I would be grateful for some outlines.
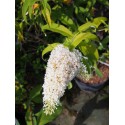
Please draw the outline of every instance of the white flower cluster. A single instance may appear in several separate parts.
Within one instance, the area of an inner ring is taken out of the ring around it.
[[[44,94],[43,101],[44,105],[43,108],[45,113],[51,115],[59,104],[60,104],[60,99],[63,95],[68,84],[76,75],[79,71],[80,68],[82,64],[81,61],[82,55],[79,51],[75,49],[71,52],[68,48],[65,47],[61,44],[56,47],[55,48],[51,53],[50,57],[47,64],[46,74],[45,75],[43,87],[43,96]]]
[[[79,71],[76,76],[77,78],[82,79],[88,81],[92,76],[91,72],[90,75],[87,70],[86,65],[83,64],[83,62]]]

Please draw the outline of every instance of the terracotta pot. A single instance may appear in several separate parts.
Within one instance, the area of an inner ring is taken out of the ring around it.
[[[94,73],[92,78],[91,78],[87,81],[81,78],[77,77],[74,79],[76,83],[81,90],[93,91],[97,91],[104,87],[105,83],[108,81],[109,77],[109,67],[107,63],[99,63],[98,67],[101,72],[102,72],[103,76],[103,77],[96,76],[98,75]]]

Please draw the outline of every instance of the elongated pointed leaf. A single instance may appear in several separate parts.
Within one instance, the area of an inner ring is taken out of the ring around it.
[[[37,121],[35,116],[33,116],[33,120],[31,121],[33,121],[32,125],[37,125]]]
[[[51,25],[51,18],[49,9],[46,8],[46,18],[49,25]]]
[[[47,53],[51,51],[59,44],[61,43],[52,43],[54,44],[49,44],[42,52],[42,59],[43,57],[43,56]]]
[[[28,107],[25,117],[26,123],[28,125],[32,125],[32,113],[30,107]]]
[[[30,4],[30,0],[25,0],[25,1],[22,8],[22,15],[25,21],[27,22],[26,17],[26,13]]]
[[[100,77],[102,78],[103,76],[102,72],[96,67],[95,70],[96,74]]]
[[[34,4],[38,1],[42,1],[40,0],[32,0],[30,3],[28,11],[30,19],[33,13],[34,9],[39,7],[39,4]]]
[[[43,26],[42,29],[45,30],[49,30],[54,32],[59,33],[65,36],[72,37],[73,35],[71,31],[65,27],[65,26],[54,23],[52,23],[50,27],[48,24]]]
[[[42,89],[41,83],[40,85],[35,86],[30,92],[29,98],[32,99],[39,95]]]
[[[43,0],[43,7],[46,8],[47,4],[47,0]]]
[[[89,32],[85,33],[81,33],[76,36],[73,40],[71,46],[75,47],[74,48],[78,46],[82,41],[87,39],[91,40],[95,40],[98,41],[98,37],[95,35]]]
[[[47,0],[43,0],[42,5],[43,5],[42,12],[43,15],[45,20],[48,25],[51,25],[51,8],[49,4],[48,5]]]
[[[23,4],[22,11],[22,15],[25,21],[27,22],[26,15],[27,10],[28,11],[30,16],[31,18],[32,8],[33,4],[38,1],[42,1],[40,0],[25,0]],[[29,9],[30,10],[28,10],[28,9]]]
[[[107,21],[107,18],[105,17],[96,17],[98,18],[94,18],[93,23],[94,24],[95,24],[97,28],[102,22],[103,21]]]
[[[91,27],[98,28],[99,26],[102,22],[103,21],[107,21],[107,18],[105,17],[96,17],[98,18],[94,18],[94,19],[91,23],[90,21],[82,25],[78,28],[78,31],[83,32],[81,31],[85,31]]]
[[[47,8],[43,10],[42,13],[44,17],[44,18],[49,25],[50,26],[51,25],[51,21],[50,12],[48,8]]]
[[[42,95],[40,93],[37,97],[36,95],[32,100],[33,102],[41,104],[42,102]]]
[[[96,29],[96,25],[94,23],[88,22],[84,24],[79,27],[78,30],[78,31],[82,32],[80,31],[85,31],[91,27],[95,27]]]
[[[33,15],[33,9],[31,5],[28,10],[29,16],[31,20],[32,13]]]
[[[28,107],[25,117],[26,125],[38,125],[35,117],[33,112],[32,111],[30,107]]]
[[[72,29],[76,29],[77,28],[76,25],[72,19],[73,18],[71,18],[67,15],[65,13],[61,13],[61,16],[59,20],[65,25],[66,25],[72,28]]]

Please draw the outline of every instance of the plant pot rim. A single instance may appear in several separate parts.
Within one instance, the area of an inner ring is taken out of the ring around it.
[[[98,84],[91,84],[85,83],[80,81],[80,80],[76,78],[74,79],[79,88],[84,91],[84,90],[89,91],[97,91],[101,89],[109,79],[108,78],[105,82]]]

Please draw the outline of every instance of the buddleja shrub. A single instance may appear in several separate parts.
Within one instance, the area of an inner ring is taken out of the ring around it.
[[[99,60],[105,61],[105,58],[108,58],[108,19],[100,14],[97,18],[94,14],[96,9],[96,4],[102,4],[100,5],[108,8],[108,0],[101,1],[97,0],[84,0],[86,1],[78,0],[52,0],[54,1],[48,0],[25,0],[20,3],[20,9],[18,12],[18,16],[16,20],[16,30],[18,42],[22,45],[30,39],[34,38],[27,34],[32,32],[37,33],[37,39],[43,43],[47,47],[42,47],[42,59],[46,61],[47,60],[47,64],[44,68],[45,72],[44,76],[43,85],[39,84],[32,88],[29,93],[27,97],[26,90],[25,85],[18,85],[18,89],[16,91],[21,94],[21,96],[25,94],[26,96],[23,100],[27,100],[25,102],[21,101],[18,102],[23,103],[24,108],[27,110],[26,113],[25,118],[27,125],[43,125],[50,122],[58,116],[61,112],[63,107],[59,99],[63,96],[66,89],[71,89],[72,85],[71,80],[73,80],[75,76],[79,75],[80,73],[84,74],[85,79],[89,79],[94,70],[101,78],[102,74],[97,67],[97,64]],[[33,111],[35,103],[42,103],[43,100],[43,109],[41,106],[41,110],[36,113]],[[100,32],[105,34],[102,39],[100,36]],[[51,53],[48,57],[46,53]],[[41,98],[43,93],[43,98],[41,102]],[[101,13],[104,11],[102,10],[99,12]],[[39,47],[38,51],[41,50]]]

